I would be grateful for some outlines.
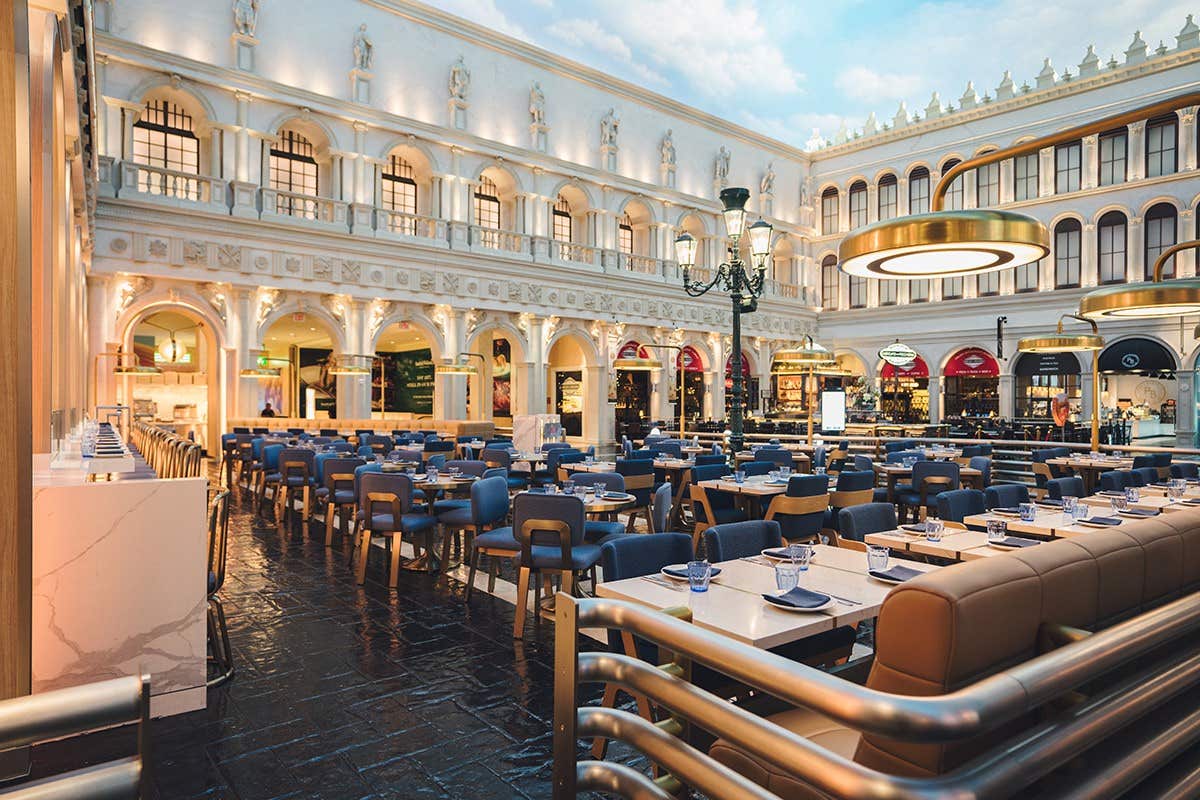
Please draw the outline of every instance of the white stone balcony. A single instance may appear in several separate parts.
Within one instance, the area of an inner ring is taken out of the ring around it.
[[[563,262],[583,264],[588,264],[599,267],[598,257],[600,249],[584,244],[551,240],[551,258]]]
[[[262,220],[304,225],[344,233],[349,232],[348,215],[349,204],[343,201],[303,194],[262,186],[259,190],[260,202],[260,216]]]
[[[480,252],[499,253],[527,260],[532,258],[530,238],[527,234],[517,232],[472,225],[469,229],[469,246],[472,252]]]
[[[120,163],[120,180],[115,192],[116,196],[178,207],[203,207],[218,213],[228,213],[228,204],[225,180],[148,165],[126,161]]]
[[[667,277],[666,262],[657,258],[633,254],[620,253],[618,263],[621,270],[640,274]]]
[[[432,217],[410,214],[389,209],[375,207],[375,225],[374,229],[376,238],[403,241],[418,240],[426,244],[434,244],[444,247],[448,246],[448,225],[447,220]],[[358,231],[357,218],[354,230]]]

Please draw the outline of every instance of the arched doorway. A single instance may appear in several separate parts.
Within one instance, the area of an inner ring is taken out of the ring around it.
[[[643,435],[645,426],[651,415],[651,397],[652,373],[648,371],[618,369],[613,373],[616,385],[615,400],[616,433],[618,437],[627,436],[632,439]],[[644,359],[653,357],[651,351],[634,340],[629,340],[617,350],[616,359],[640,358]]]
[[[129,323],[123,337],[123,348],[134,353],[140,365],[159,367],[160,373],[122,377],[118,384],[118,402],[130,405],[135,418],[168,428],[201,444],[210,455],[218,452],[222,412],[220,349],[216,334],[202,317],[190,308],[180,305],[157,305],[146,309]]]
[[[1112,421],[1114,443],[1160,444],[1152,440],[1162,438],[1162,444],[1174,445],[1177,414],[1175,373],[1179,365],[1172,351],[1155,339],[1134,336],[1112,342],[1098,356],[1098,368],[1101,374],[1101,416]]]
[[[479,329],[469,341],[467,351],[480,355],[480,359],[472,359],[474,364],[481,369],[477,388],[469,388],[467,409],[469,419],[491,419],[499,426],[510,426],[514,415],[525,412],[525,399],[521,393],[526,390],[521,381],[527,376],[516,366],[525,360],[524,346],[520,336],[513,330],[501,325],[493,325]]]
[[[372,395],[371,400],[372,416],[378,418],[401,416],[430,417],[434,412],[435,368],[432,343],[428,334],[419,326],[407,321],[396,321],[381,329],[376,339],[372,377]]]
[[[683,402],[682,411],[688,423],[693,423],[703,418],[703,413],[705,390],[705,382],[704,378],[705,366],[701,353],[692,345],[685,345],[676,355],[674,393],[678,395],[677,387],[682,383],[683,389]],[[677,396],[673,404],[673,413],[677,422],[680,418],[681,408]]]
[[[927,423],[929,419],[929,369],[923,358],[917,356],[912,363],[898,367],[888,363],[883,363],[879,370],[880,382],[880,415],[889,422],[898,423]]]
[[[587,365],[587,357],[582,345],[574,335],[567,334],[559,337],[550,348],[547,359],[549,373],[547,386],[549,395],[548,406],[551,412],[559,415],[566,436],[581,437],[584,433],[583,414],[586,400],[585,369]]]
[[[999,412],[999,364],[990,353],[980,347],[967,347],[954,352],[946,361],[942,371],[943,408],[942,422],[949,418],[972,419],[995,417]]]
[[[297,311],[281,316],[263,331],[262,344],[267,366],[282,366],[280,377],[257,380],[260,395],[257,405],[260,410],[269,402],[279,415],[309,419],[337,418],[338,376],[329,373],[330,357],[339,351],[336,338],[323,319],[309,312]]]

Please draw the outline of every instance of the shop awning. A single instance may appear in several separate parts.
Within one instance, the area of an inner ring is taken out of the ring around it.
[[[929,378],[929,369],[924,359],[918,356],[911,364],[905,365],[900,367],[896,367],[891,364],[885,363],[880,372],[881,379],[891,379],[896,377],[905,378]]]
[[[972,347],[958,351],[950,358],[942,374],[948,377],[998,377],[1000,372],[998,362],[988,352],[980,348]]]
[[[1014,364],[1014,371],[1017,376],[1029,377],[1039,375],[1079,375],[1081,370],[1078,358],[1073,353],[1022,353]]]
[[[1102,351],[1099,357],[1099,368],[1102,373],[1162,374],[1172,376],[1177,368],[1173,354],[1165,347],[1149,338],[1133,337],[1115,342]]]
[[[703,362],[698,352],[691,346],[684,346],[677,354],[676,363],[676,367],[686,372],[694,372],[698,373],[703,372]]]
[[[625,343],[618,352],[617,359],[634,358],[651,358],[650,351],[645,348],[638,342],[632,340]]]

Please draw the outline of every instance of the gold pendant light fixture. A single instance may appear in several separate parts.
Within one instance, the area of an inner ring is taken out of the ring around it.
[[[366,354],[337,354],[329,356],[328,362],[328,374],[338,376],[369,376],[372,372],[373,356]]]
[[[435,365],[435,373],[446,375],[464,375],[471,376],[479,374],[479,368],[470,362],[470,358],[478,358],[481,363],[486,363],[482,355],[475,353],[461,352],[456,359],[448,360]]]
[[[915,280],[968,276],[1034,262],[1049,254],[1049,232],[1042,222],[1021,213],[988,209],[945,211],[946,193],[953,182],[973,169],[1018,157],[1035,154],[1042,149],[1076,141],[1089,136],[1200,104],[1200,92],[1193,92],[966,160],[943,173],[930,198],[931,212],[875,223],[848,234],[839,245],[839,267],[845,273],[860,277]],[[1086,316],[1153,316],[1200,311],[1200,283],[1182,286],[1173,281],[1153,289],[1141,284],[1093,293]]]
[[[781,349],[775,353],[772,360],[771,373],[779,375],[792,375],[807,374],[814,369],[835,364],[836,360],[833,354],[826,348],[814,342],[811,336],[806,334],[797,347]]]
[[[1066,314],[1059,318],[1055,334],[1023,338],[1019,340],[1017,348],[1019,352],[1049,354],[1071,352],[1094,352],[1103,349],[1105,340],[1099,335],[1096,323],[1092,320],[1080,315]],[[1063,323],[1064,319],[1075,319],[1089,324],[1092,330],[1091,334],[1064,334]]]
[[[1090,292],[1081,299],[1079,309],[1081,316],[1090,320],[1105,319],[1172,317],[1200,313],[1200,278],[1183,278],[1163,279],[1163,272],[1166,262],[1175,254],[1182,251],[1200,249],[1200,240],[1191,240],[1170,246],[1161,252],[1155,262],[1150,281],[1104,287]]]

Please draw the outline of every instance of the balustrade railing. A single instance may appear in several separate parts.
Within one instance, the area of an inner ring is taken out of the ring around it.
[[[470,227],[470,243],[473,248],[483,248],[508,253],[525,255],[530,253],[530,239],[528,235],[512,231],[474,225]]]
[[[445,220],[432,217],[411,214],[384,208],[376,208],[376,232],[380,234],[445,241],[447,237],[447,224]]]
[[[561,261],[577,263],[596,264],[597,249],[588,245],[577,243],[552,240],[552,251],[554,258]]]
[[[641,274],[652,275],[664,275],[663,261],[657,258],[639,255],[620,253],[619,264],[621,269]]]
[[[122,193],[134,192],[155,197],[161,197],[206,204],[216,201],[220,204],[225,204],[224,189],[224,181],[201,175],[173,170],[161,167],[131,162],[121,162],[121,183]]]
[[[289,217],[334,225],[347,225],[348,204],[344,201],[287,191],[270,187],[259,188],[261,199],[261,211],[264,216]]]

